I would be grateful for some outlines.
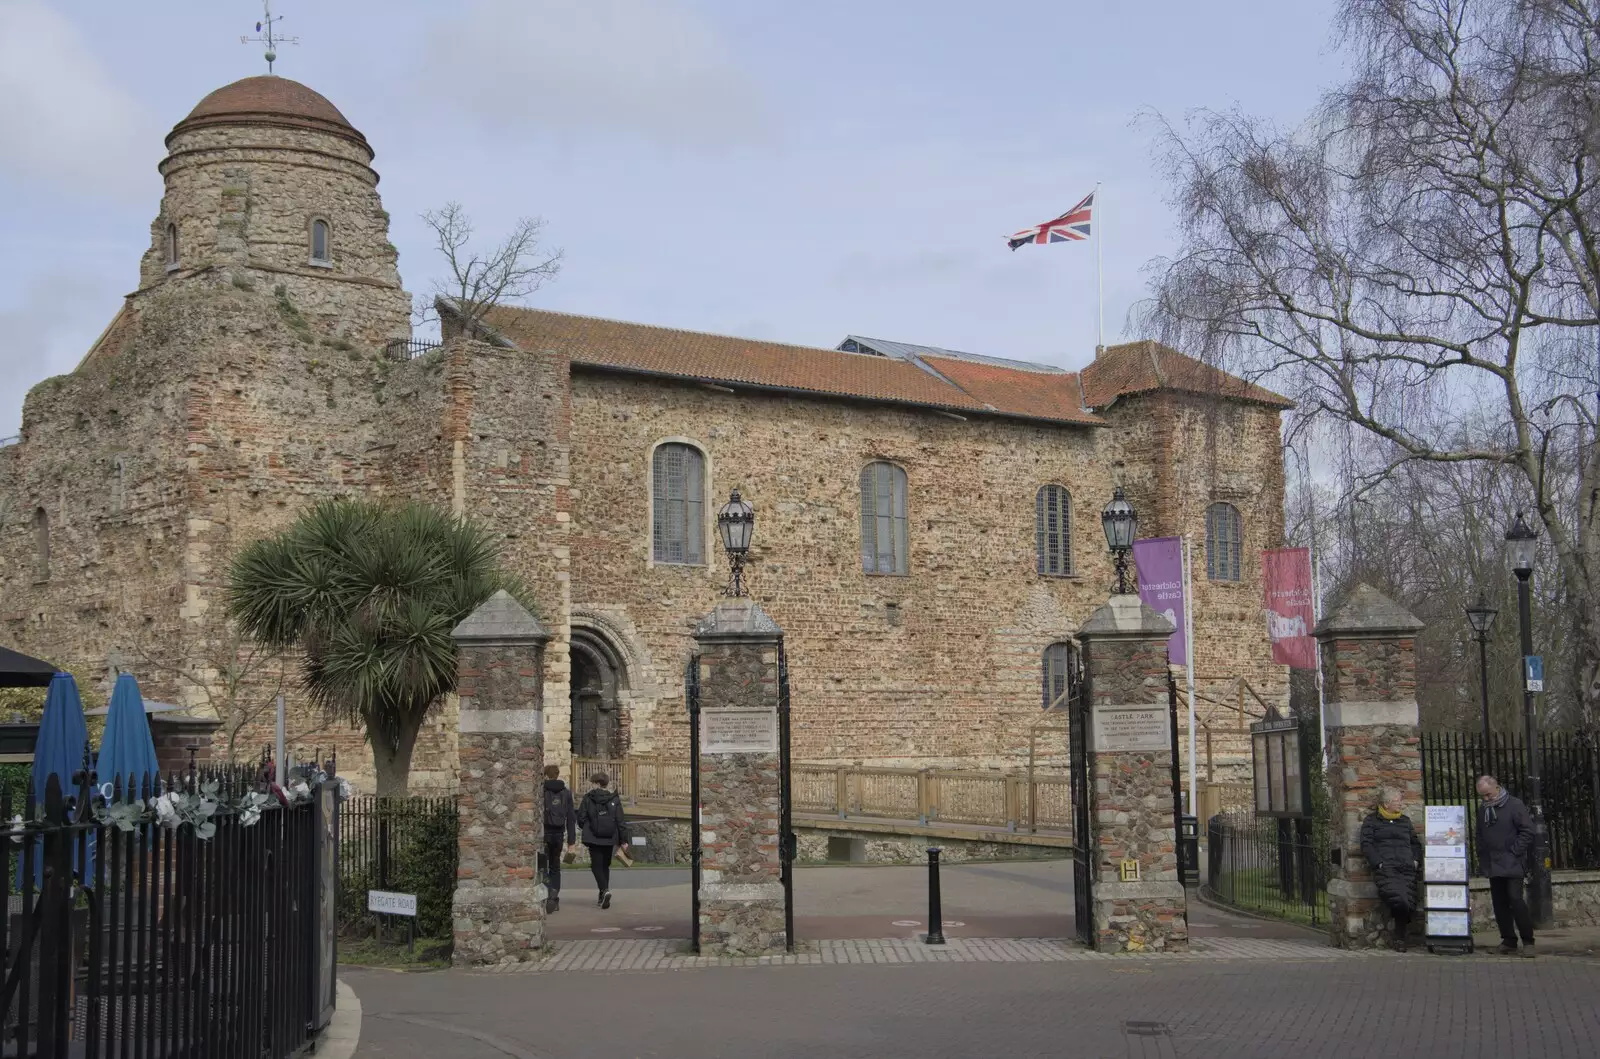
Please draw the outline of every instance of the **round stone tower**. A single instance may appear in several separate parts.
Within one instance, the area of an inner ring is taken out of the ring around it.
[[[159,167],[166,183],[160,212],[151,228],[151,244],[141,263],[141,290],[187,281],[279,292],[287,307],[322,334],[372,346],[410,333],[410,299],[402,287],[396,265],[397,253],[388,238],[388,218],[376,189],[379,177],[371,166],[374,154],[365,137],[324,97],[300,83],[276,76],[253,76],[209,93],[166,137],[168,154]]]

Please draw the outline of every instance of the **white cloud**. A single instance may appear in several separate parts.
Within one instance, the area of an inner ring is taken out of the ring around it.
[[[0,135],[0,174],[26,185],[48,188],[64,185],[117,198],[146,193],[148,181],[129,179],[140,171],[151,171],[161,152],[161,137],[149,114],[114,82],[88,47],[76,25],[40,0],[0,0]]]
[[[46,377],[71,372],[116,312],[119,302],[117,287],[107,278],[75,270],[42,273],[29,281],[11,306],[0,306],[0,438],[16,434],[20,428],[22,403],[28,390]]]
[[[734,45],[713,24],[679,0],[469,0],[427,28],[416,61],[403,69],[414,90],[452,122],[486,124],[503,131],[539,131],[568,134],[629,132],[666,143],[685,142],[700,146],[739,142],[761,132],[763,112],[761,87],[739,60]]]

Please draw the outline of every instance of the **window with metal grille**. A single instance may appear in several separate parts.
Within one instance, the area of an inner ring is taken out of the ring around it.
[[[1037,572],[1042,575],[1064,576],[1072,573],[1071,535],[1071,506],[1070,493],[1063,485],[1050,484],[1039,489],[1036,498]]]
[[[688,444],[666,443],[655,448],[652,469],[652,529],[654,561],[658,563],[703,564],[704,497],[703,455]]]
[[[908,574],[907,478],[904,470],[890,463],[878,461],[866,465],[861,472],[861,557],[863,570],[868,573],[885,574]]]
[[[1048,646],[1043,653],[1043,708],[1064,709],[1075,693],[1077,681],[1076,649],[1071,643],[1059,642]]]
[[[1231,504],[1220,502],[1208,506],[1206,514],[1206,551],[1208,579],[1216,581],[1239,581],[1242,577],[1242,524],[1239,511]]]

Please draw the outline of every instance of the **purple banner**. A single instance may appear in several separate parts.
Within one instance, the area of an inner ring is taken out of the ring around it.
[[[1176,629],[1168,642],[1169,660],[1172,664],[1183,665],[1187,663],[1187,643],[1185,638],[1182,539],[1174,536],[1135,541],[1132,549],[1136,570],[1139,596],[1146,605],[1172,622]]]

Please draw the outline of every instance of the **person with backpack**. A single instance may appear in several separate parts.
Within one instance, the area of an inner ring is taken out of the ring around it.
[[[591,869],[599,889],[598,903],[600,908],[609,908],[612,896],[609,887],[611,861],[615,852],[626,840],[626,825],[620,799],[617,794],[609,789],[610,778],[604,771],[594,773],[591,778],[593,786],[585,796],[577,811],[577,821],[581,828],[581,838],[589,853]]]
[[[567,853],[576,852],[576,815],[572,792],[560,778],[560,766],[550,765],[545,768],[545,780],[543,785],[544,831],[545,858],[547,867],[547,888],[546,913],[552,913],[559,910],[559,899],[563,845]]]

